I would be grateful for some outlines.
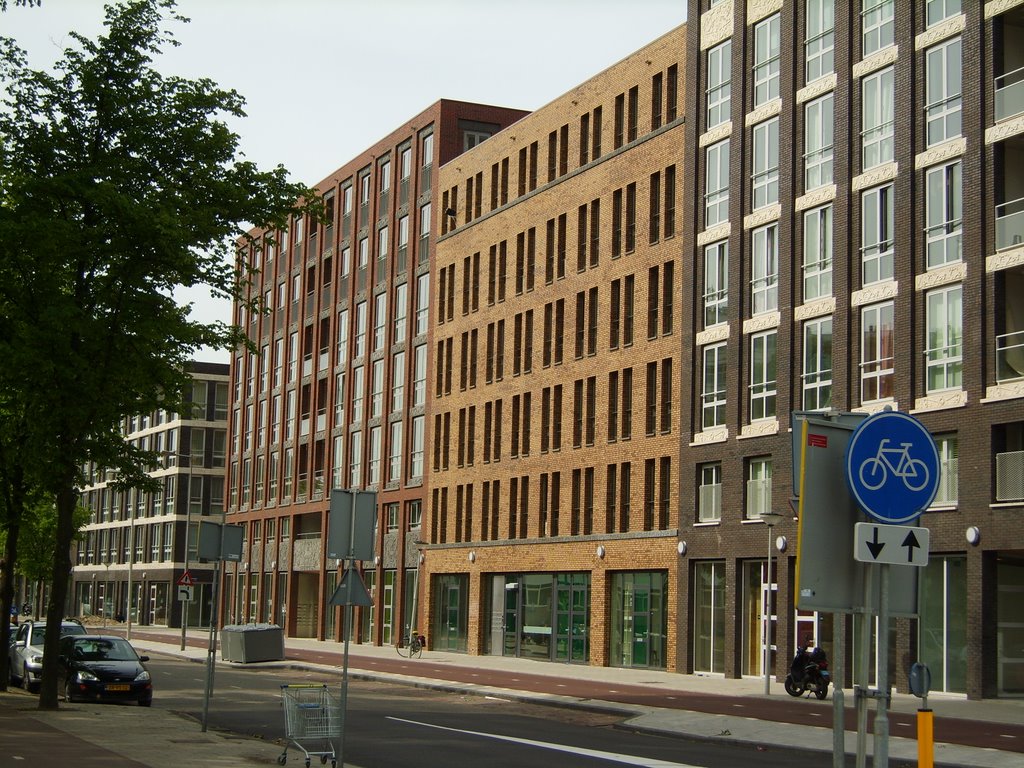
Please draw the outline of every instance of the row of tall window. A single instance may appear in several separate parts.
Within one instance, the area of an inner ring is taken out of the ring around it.
[[[533,477],[527,475],[447,487],[436,487],[432,490],[431,541],[439,543],[526,539],[663,530],[671,527],[672,464],[670,455],[643,460],[641,489],[642,505],[639,518],[634,519],[632,462],[608,464],[602,472],[592,466],[576,468],[564,473],[559,471],[545,472]]]

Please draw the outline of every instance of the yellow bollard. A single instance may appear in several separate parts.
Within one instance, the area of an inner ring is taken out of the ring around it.
[[[919,768],[934,768],[934,746],[933,713],[932,709],[918,709],[917,714],[918,767]]]

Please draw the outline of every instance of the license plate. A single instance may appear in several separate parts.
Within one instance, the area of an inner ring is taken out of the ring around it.
[[[106,686],[106,691],[126,691],[130,690],[130,686],[126,684],[111,684]]]

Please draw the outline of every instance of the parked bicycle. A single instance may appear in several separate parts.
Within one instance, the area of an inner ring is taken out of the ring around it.
[[[398,655],[409,658],[419,658],[426,644],[426,638],[416,630],[411,630],[410,633],[403,637],[401,643],[396,648]]]

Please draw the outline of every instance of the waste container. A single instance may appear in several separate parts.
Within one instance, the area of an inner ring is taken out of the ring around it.
[[[221,631],[221,660],[245,663],[280,660],[284,660],[284,640],[282,628],[274,624],[249,624],[245,625],[225,625]]]

